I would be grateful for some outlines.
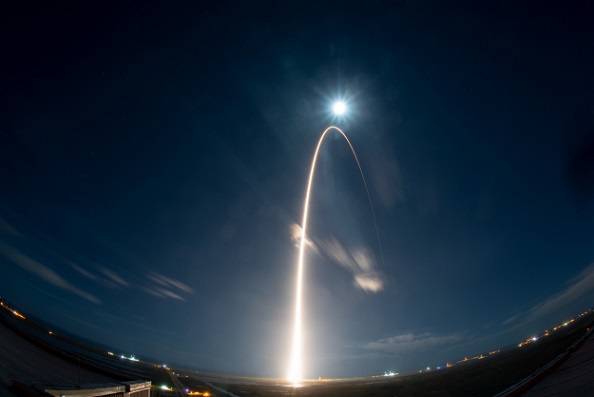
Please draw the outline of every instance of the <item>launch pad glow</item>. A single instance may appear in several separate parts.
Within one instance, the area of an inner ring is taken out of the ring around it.
[[[296,386],[302,379],[302,344],[303,340],[302,319],[302,309],[304,261],[304,255],[306,243],[306,237],[310,197],[316,166],[318,154],[325,137],[330,131],[335,130],[343,136],[348,144],[355,159],[363,181],[370,204],[376,230],[378,232],[374,211],[366,181],[357,155],[350,141],[345,133],[339,127],[331,126],[324,130],[319,140],[313,157],[307,187],[304,206],[301,233],[299,251],[296,288],[294,324],[291,359],[288,379]]]

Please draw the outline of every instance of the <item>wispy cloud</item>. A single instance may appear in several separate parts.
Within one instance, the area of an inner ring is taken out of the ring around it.
[[[456,334],[450,335],[436,335],[429,333],[416,334],[408,333],[387,338],[368,343],[365,348],[369,350],[393,354],[400,354],[417,353],[427,351],[438,346],[445,345],[458,342],[462,339],[460,335]]]
[[[352,273],[354,284],[359,288],[367,292],[371,292],[376,293],[382,291],[384,287],[384,283],[381,272],[377,270],[375,265],[368,250],[361,248],[353,250],[347,250],[335,239],[320,243],[325,254]]]
[[[159,284],[166,287],[170,287],[171,286],[181,290],[188,293],[194,293],[193,289],[186,284],[178,280],[173,279],[157,273],[149,273],[147,277]]]
[[[179,295],[169,290],[162,288],[156,287],[148,288],[148,287],[143,289],[148,293],[151,295],[161,298],[172,298],[178,300],[185,301],[185,299]]]
[[[97,276],[88,271],[80,266],[76,264],[72,263],[70,263],[70,266],[75,270],[88,279],[96,281],[97,280]]]
[[[528,309],[520,310],[513,315],[502,322],[501,325],[507,328],[488,337],[490,338],[509,333],[520,328],[537,319],[561,309],[589,293],[594,292],[594,263],[587,267],[578,275],[570,280],[566,283],[567,287],[563,290],[547,298],[538,304]]]
[[[105,267],[101,267],[100,266],[99,271],[109,279],[108,281],[113,283],[116,287],[128,287],[129,283],[126,281],[119,275],[113,271]]]
[[[520,318],[520,314],[516,314],[502,322],[502,325],[508,325],[512,323],[518,319]]]
[[[594,264],[587,267],[576,277],[569,281],[567,288],[564,290],[552,296],[529,310],[527,320],[535,319],[543,316],[544,315],[562,308],[573,302],[583,296],[594,291]]]
[[[23,237],[21,233],[17,230],[10,224],[0,217],[0,231],[6,232],[7,233],[13,236],[19,237]]]
[[[290,229],[291,239],[296,247],[300,247],[301,241],[302,232],[302,228],[299,224],[294,223],[290,225]],[[309,250],[313,250],[314,252],[318,252],[318,247],[310,240],[306,238],[305,241],[306,248]]]
[[[161,294],[167,297],[168,297],[179,300],[185,300],[184,298],[177,294],[169,290],[163,289],[158,289]]]
[[[34,275],[42,279],[50,284],[68,291],[96,304],[101,304],[101,301],[93,295],[76,287],[50,268],[31,258],[26,255],[19,252],[12,248],[0,243],[0,251],[10,260],[15,264]]]
[[[99,274],[96,274],[85,268],[70,261],[68,261],[71,267],[83,276],[91,280],[95,281],[99,284],[105,287],[112,288],[123,288],[131,286],[124,278],[112,270],[107,268],[108,267],[100,266],[97,268]]]
[[[182,293],[193,294],[194,290],[186,284],[178,280],[153,272],[146,274],[147,278],[156,284],[146,288],[145,291],[154,296],[162,298],[170,298],[185,301],[184,297],[180,295]],[[172,291],[171,289],[177,290],[177,293]]]

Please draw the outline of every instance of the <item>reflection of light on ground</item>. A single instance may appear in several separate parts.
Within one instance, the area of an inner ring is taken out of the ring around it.
[[[207,391],[203,392],[195,391],[191,391],[187,392],[188,395],[192,395],[203,396],[208,397],[212,395]]]
[[[286,384],[284,384],[282,385],[286,387],[297,388],[301,388],[307,386],[302,383],[290,383]]]

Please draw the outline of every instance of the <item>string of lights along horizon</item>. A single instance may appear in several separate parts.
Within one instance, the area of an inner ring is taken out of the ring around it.
[[[298,260],[296,280],[296,288],[294,322],[292,348],[288,380],[296,385],[303,379],[302,356],[303,333],[302,314],[304,259],[310,198],[316,167],[319,151],[326,136],[330,131],[338,131],[348,144],[356,162],[368,197],[380,250],[382,250],[374,210],[365,177],[357,155],[355,150],[347,136],[343,130],[336,126],[329,126],[322,133],[315,150],[311,165],[304,204],[304,206]],[[333,112],[337,115],[343,115],[346,111],[346,104],[340,100],[333,105]]]

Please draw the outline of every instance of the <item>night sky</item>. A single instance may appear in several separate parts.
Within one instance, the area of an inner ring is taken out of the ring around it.
[[[355,162],[344,139],[333,133],[323,144],[313,189],[306,260],[306,377],[330,377],[380,374],[435,366],[517,343],[593,306],[594,295],[594,4],[573,2],[471,2],[467,3],[410,1],[232,3],[217,1],[167,4],[172,2],[35,4],[2,11],[2,58],[0,69],[0,295],[19,308],[65,330],[106,345],[119,353],[230,374],[285,377],[288,372],[298,247],[296,242],[311,159],[320,134],[329,125],[342,126],[357,151],[369,188],[381,244],[377,238],[370,204]],[[344,117],[332,116],[331,105],[340,98],[350,107]]]

